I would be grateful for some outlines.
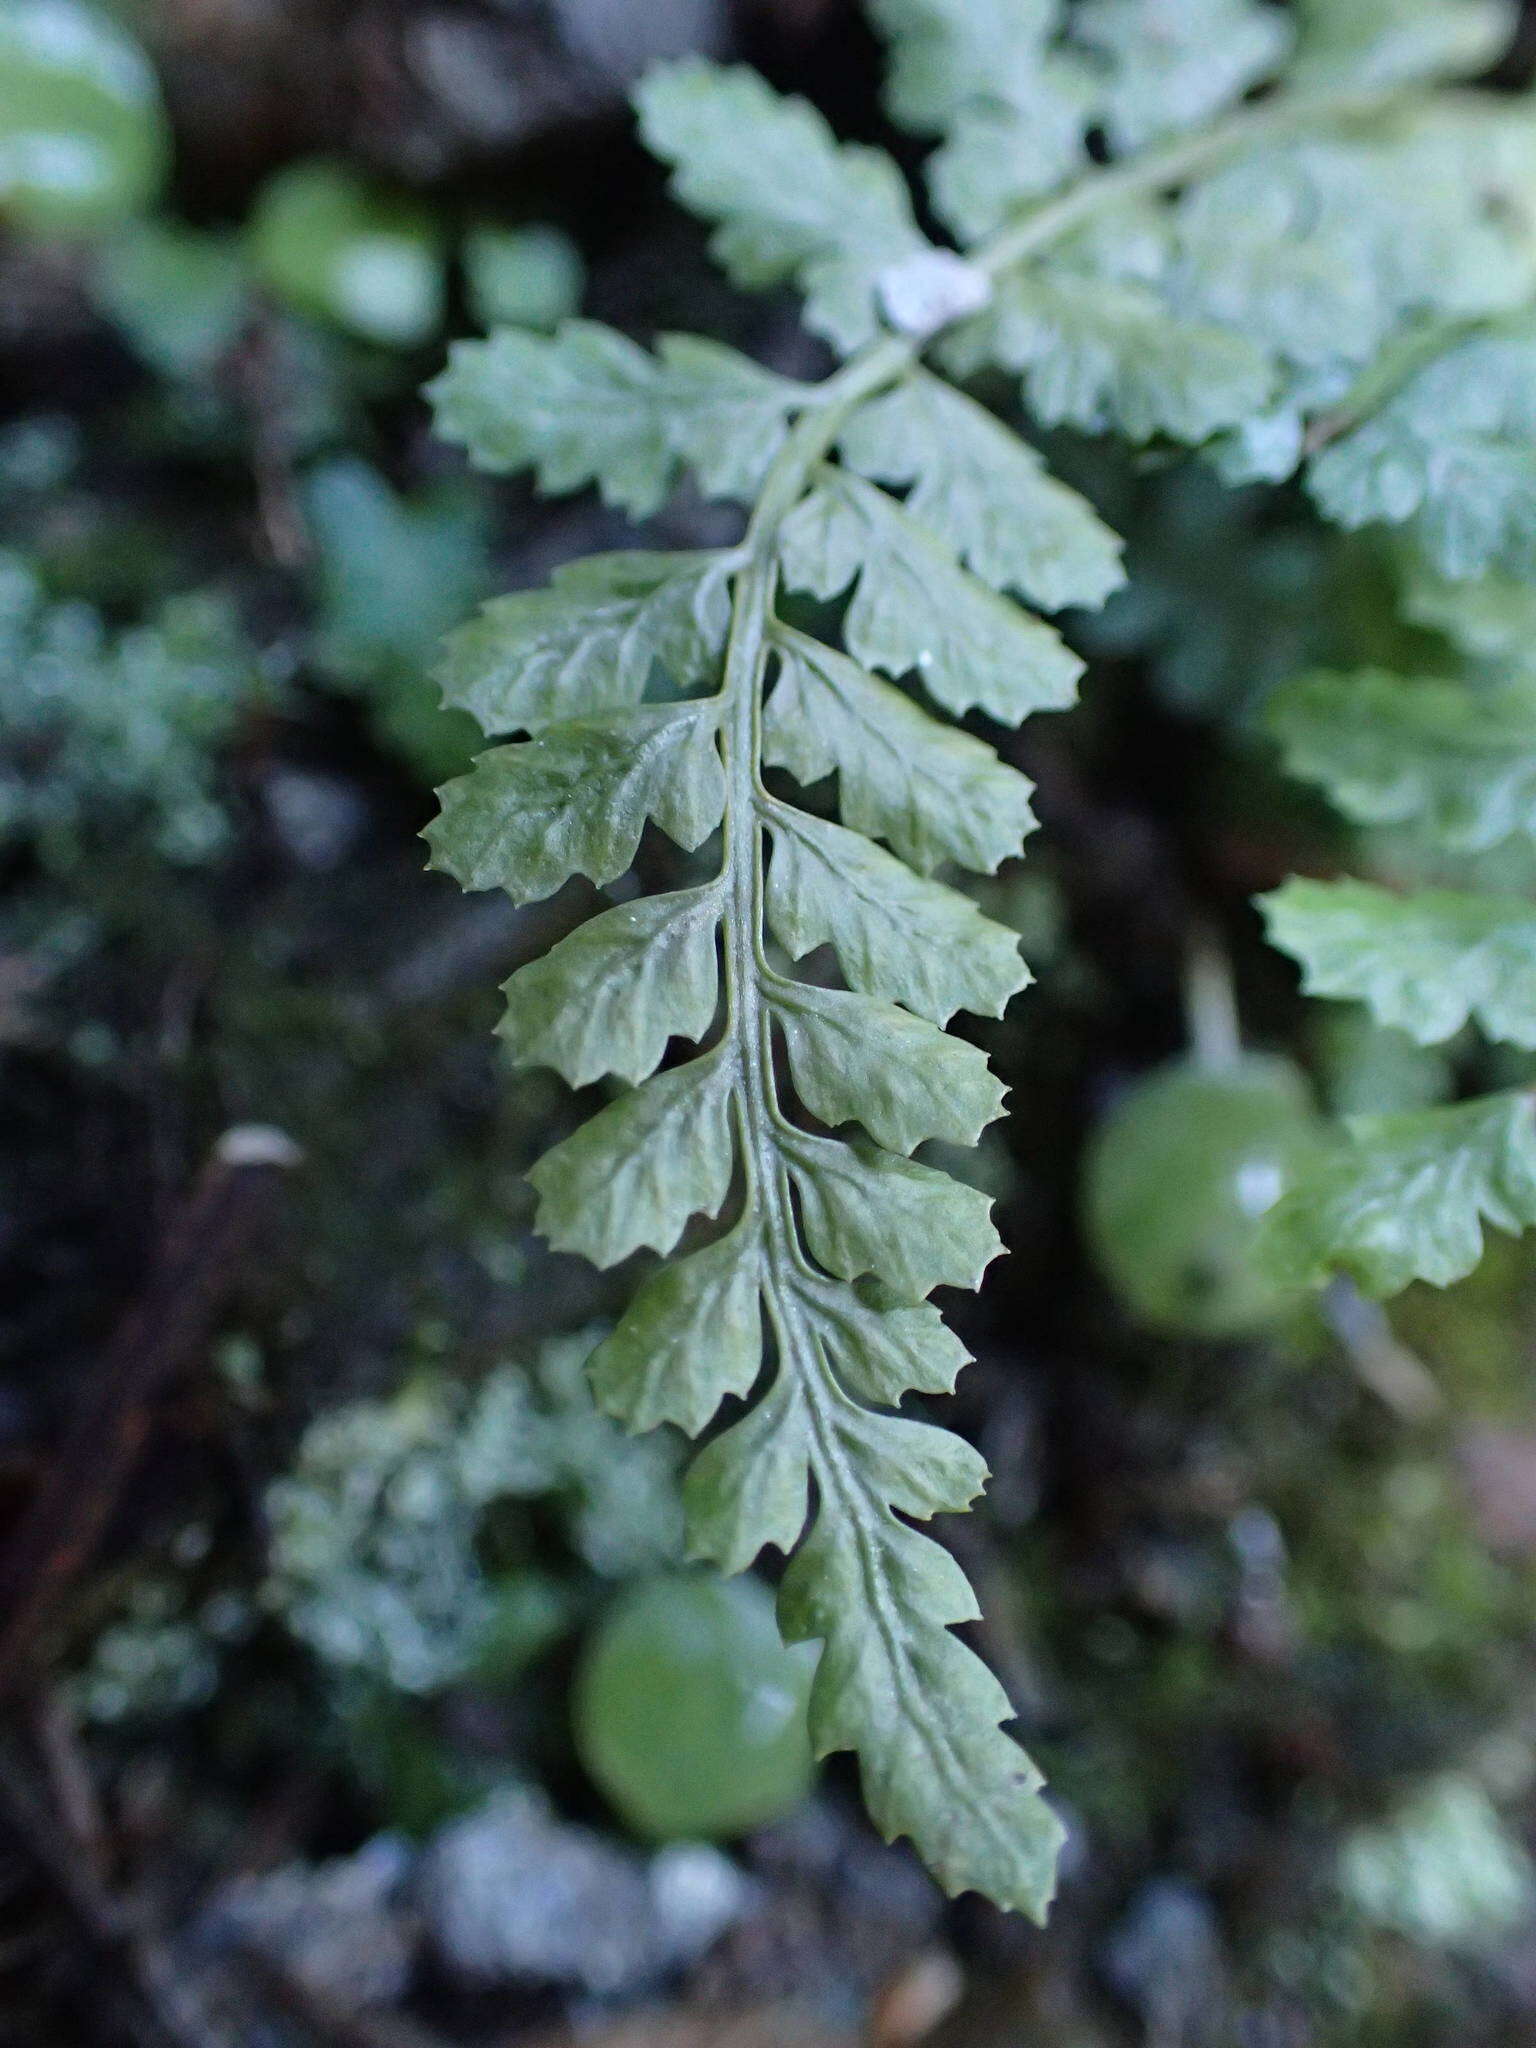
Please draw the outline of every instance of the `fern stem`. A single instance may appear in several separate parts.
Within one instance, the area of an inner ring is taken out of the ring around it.
[[[790,1189],[774,1132],[788,1124],[776,1096],[766,984],[773,978],[765,953],[765,885],[761,725],[777,587],[779,528],[808,486],[853,409],[912,369],[917,357],[910,343],[891,336],[870,345],[824,383],[772,466],[745,537],[743,565],[736,576],[722,693],[726,702],[720,737],[727,784],[723,878],[730,898],[725,927],[727,1030],[734,1038],[740,1074],[737,1114],[748,1205],[757,1210],[765,1256],[764,1291],[781,1373],[791,1374],[802,1399],[815,1448],[814,1468],[823,1511],[855,1486],[826,1407],[831,1391],[812,1368],[817,1353],[803,1325],[786,1265],[812,1278],[816,1273],[800,1241]],[[876,1563],[865,1555],[861,1552],[872,1611],[896,1667],[905,1670],[899,1635]],[[917,1700],[906,1701],[916,1725],[926,1725]],[[862,1518],[849,1506],[849,1521],[862,1528]]]
[[[970,252],[970,260],[994,277],[1037,254],[1106,208],[1181,185],[1258,141],[1279,139],[1329,121],[1365,118],[1383,111],[1407,96],[1403,86],[1290,95],[1280,93],[1243,107],[1210,129],[1107,166],[1092,169],[1065,190],[1036,205]]]
[[[1235,1067],[1242,1057],[1241,1025],[1231,964],[1215,933],[1202,923],[1191,933],[1187,943],[1183,989],[1189,1043],[1197,1067],[1214,1074]]]
[[[878,344],[831,383],[841,385],[836,401],[807,416],[774,467],[748,534],[748,559],[736,581],[724,686],[727,708],[721,735],[728,789],[724,859],[730,905],[726,922],[727,1011],[739,1059],[738,1121],[748,1202],[758,1213],[765,1258],[764,1292],[780,1373],[790,1376],[801,1400],[813,1447],[812,1468],[817,1496],[815,1512],[855,1531],[866,1604],[897,1682],[901,1713],[922,1738],[936,1776],[957,1811],[973,1797],[963,1762],[915,1679],[905,1633],[870,1535],[871,1515],[882,1511],[849,1463],[830,1409],[843,1393],[808,1331],[785,1264],[812,1278],[816,1273],[800,1242],[787,1176],[772,1130],[785,1122],[774,1088],[771,1035],[764,986],[771,973],[764,954],[763,828],[760,811],[762,702],[770,651],[779,523],[800,496],[852,407],[911,364],[910,349]]]
[[[743,563],[734,580],[731,623],[722,689],[725,705],[720,736],[727,788],[723,877],[729,896],[725,945],[727,1028],[734,1038],[739,1066],[738,1117],[749,1200],[766,1200],[779,1227],[768,1235],[782,1237],[789,1214],[774,1155],[772,1126],[782,1120],[773,1084],[771,1044],[764,996],[764,868],[760,812],[762,709],[770,650],[769,631],[776,592],[778,532],[855,406],[909,370],[914,359],[910,344],[893,337],[870,345],[818,388],[815,404],[804,413],[769,471],[743,543]]]
[[[1355,428],[1392,398],[1416,373],[1470,339],[1508,327],[1517,314],[1501,321],[1459,315],[1422,320],[1387,342],[1381,352],[1336,403],[1312,422],[1306,436],[1306,452],[1314,455]]]

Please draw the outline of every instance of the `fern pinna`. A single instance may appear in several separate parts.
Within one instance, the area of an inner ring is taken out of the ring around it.
[[[505,1031],[516,1059],[554,1066],[571,1085],[627,1084],[534,1170],[548,1239],[606,1266],[644,1248],[664,1256],[592,1363],[599,1399],[629,1425],[704,1432],[729,1396],[739,1411],[696,1457],[686,1488],[693,1550],[735,1572],[770,1544],[790,1556],[778,1603],[785,1636],[823,1644],[811,1715],[819,1750],[855,1749],[870,1810],[887,1836],[909,1835],[943,1884],[1043,1915],[1063,1833],[1030,1760],[1003,1729],[1010,1702],[954,1628],[977,1610],[952,1556],[915,1525],[970,1504],[986,1476],[973,1449],[900,1406],[950,1389],[966,1355],[927,1297],[938,1286],[973,1287],[999,1248],[985,1196],[913,1157],[930,1139],[970,1145],[1002,1105],[984,1056],[944,1028],[958,1010],[996,1017],[1028,978],[1013,937],[942,876],[1012,858],[1032,825],[1029,784],[970,726],[1068,706],[1082,664],[1043,614],[1100,604],[1122,578],[1116,538],[1015,429],[959,386],[976,371],[1012,373],[1038,423],[1206,446],[1231,475],[1285,476],[1360,377],[1426,323],[1476,316],[1487,293],[1470,257],[1450,274],[1442,248],[1463,231],[1492,273],[1520,237],[1485,205],[1503,159],[1485,112],[1433,96],[1433,79],[1477,68],[1499,45],[1504,13],[1477,0],[1314,0],[1295,14],[1241,0],[871,0],[891,47],[890,112],[937,143],[928,200],[960,247],[934,244],[892,159],[838,141],[808,103],[779,97],[751,72],[690,59],[652,73],[638,95],[644,139],[674,170],[677,197],[714,224],[713,253],[741,287],[798,286],[809,326],[843,361],[819,384],[791,381],[712,341],[670,335],[652,350],[589,322],[460,345],[432,390],[440,431],[489,470],[532,470],[545,492],[595,487],[637,521],[659,510],[685,470],[704,493],[750,507],[741,541],[714,552],[599,555],[491,605],[447,646],[445,694],[503,740],[443,792],[433,858],[467,887],[539,899],[578,874],[603,887],[629,873],[648,820],[700,862],[688,887],[619,899],[510,980]],[[836,955],[843,987],[794,972],[822,947]],[[835,775],[839,823],[819,799]]]

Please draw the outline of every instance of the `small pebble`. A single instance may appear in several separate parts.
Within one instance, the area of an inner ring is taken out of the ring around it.
[[[509,1982],[562,1986],[607,1999],[635,1995],[695,1961],[748,1908],[750,1883],[721,1852],[697,1846],[668,1849],[649,1859],[615,1846],[588,1829],[561,1821],[536,1790],[502,1790],[474,1813],[444,1826],[423,1854],[415,1893],[432,1943],[445,1967],[474,1988]]]

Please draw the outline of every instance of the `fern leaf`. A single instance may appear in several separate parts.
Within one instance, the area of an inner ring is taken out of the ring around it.
[[[556,1249],[576,1251],[601,1267],[616,1264],[640,1247],[670,1252],[693,1214],[718,1215],[729,1190],[734,1154],[728,1118],[737,1074],[727,1046],[719,1046],[692,1062],[654,1077],[619,1097],[537,1162],[529,1177],[539,1194],[538,1227]]]
[[[608,1075],[633,1083],[656,1071],[671,1037],[702,1040],[714,1021],[718,1001],[717,934],[725,905],[718,883],[616,906],[588,920],[541,958],[519,969],[505,985],[506,1011],[499,1028],[517,1064],[553,1067],[573,1087],[584,1087]]]
[[[895,1152],[910,1153],[932,1139],[970,1147],[1001,1113],[1003,1092],[983,1053],[932,1024],[880,1000],[785,980],[771,987],[772,1010],[784,1036],[792,1079],[805,1106],[825,1125],[860,1122],[877,1143]]]
[[[899,1386],[910,1392],[935,1395],[953,1393],[960,1372],[970,1363],[968,1353],[932,1304],[902,1304],[867,1289],[854,1292],[800,1274],[795,1285],[808,1314],[814,1315],[821,1342],[834,1360],[841,1385],[857,1400],[879,1404],[887,1400],[891,1389]]]
[[[948,358],[963,375],[991,363],[1023,374],[1026,401],[1034,415],[1046,426],[1068,425],[1089,432],[1117,431],[1138,442],[1161,434],[1193,444],[1260,414],[1276,391],[1271,358],[1243,335],[1212,324],[1177,317],[1157,288],[1136,279],[1105,276],[1065,265],[1012,275],[1000,284],[991,307],[952,340]]]
[[[640,703],[656,665],[681,687],[708,680],[717,669],[730,622],[729,556],[629,552],[592,557],[560,569],[549,588],[495,598],[468,624],[448,637],[435,675],[448,702],[471,713],[487,733],[531,731],[562,720],[619,710]]]
[[[1313,459],[1309,473],[1310,492],[1326,517],[1351,530],[1378,523],[1407,528],[1433,563],[1448,577],[1467,578],[1504,570],[1526,580],[1536,580],[1536,328],[1529,323],[1479,333],[1451,347],[1413,374],[1372,415]]]
[[[1357,674],[1321,672],[1299,677],[1272,698],[1268,720],[1292,775],[1321,784],[1344,815],[1370,825],[1419,824],[1456,852],[1483,852],[1516,832],[1536,836],[1536,701],[1520,687],[1482,693],[1451,682],[1407,680],[1373,669]]]
[[[857,473],[880,484],[911,487],[905,502],[910,515],[942,539],[994,590],[1011,590],[1050,613],[1069,607],[1098,608],[1124,581],[1121,543],[1082,496],[1051,476],[1038,454],[981,406],[933,376],[920,371],[895,390],[876,398],[853,415],[840,440],[843,457]]]
[[[787,1573],[780,1604],[787,1637],[824,1642],[811,1701],[812,1726],[823,1749],[859,1745],[866,1802],[884,1834],[909,1834],[946,1890],[979,1889],[1003,1904],[1034,1913],[1050,1892],[1065,1830],[1039,1796],[1040,1776],[997,1724],[1010,1713],[1008,1701],[991,1673],[952,1635],[947,1625],[976,1618],[975,1599],[950,1555],[877,1502],[836,1493],[825,1496],[817,1521]],[[839,1446],[855,1471],[868,1464],[868,1444],[860,1429],[849,1429]],[[963,1481],[934,1504],[951,1508],[961,1505]],[[909,1513],[933,1512],[933,1507],[909,1507],[906,1492],[895,1503]],[[974,1801],[977,1786],[989,1788],[984,1805]]]
[[[1410,294],[1394,289],[1388,266],[1400,261],[1406,232],[1415,248],[1424,236],[1424,210],[1414,207],[1411,227],[1380,162],[1363,150],[1314,142],[1256,155],[1195,186],[1176,209],[1177,257],[1172,297],[1185,314],[1237,330],[1304,370],[1365,362],[1380,346]],[[1442,268],[1425,275],[1425,290],[1446,274]]]
[[[1403,897],[1358,880],[1323,883],[1294,879],[1262,901],[1272,942],[1302,963],[1304,988],[1313,995],[1364,1001],[1380,1023],[1406,1031],[1422,1045],[1443,1042],[1473,1019],[1491,1039],[1536,1049],[1536,910],[1519,898],[1439,891]]]
[[[1509,45],[1515,29],[1515,10],[1503,0],[1300,0],[1301,37],[1294,76],[1303,85],[1344,82],[1366,86],[1379,86],[1442,76],[1451,78],[1473,76],[1493,63]]]
[[[607,1412],[637,1432],[671,1422],[691,1436],[700,1436],[725,1398],[747,1396],[761,1373],[763,1349],[761,1297],[766,1275],[761,1232],[750,1215],[719,1240],[653,1273],[641,1286],[618,1329],[596,1350],[588,1367],[598,1402]]]
[[[533,468],[543,490],[558,494],[595,481],[607,501],[639,518],[655,512],[671,492],[680,463],[692,463],[707,493],[750,500],[786,433],[788,416],[802,397],[801,388],[719,344],[690,337],[668,337],[654,356],[609,328],[573,319],[552,337],[506,328],[486,340],[455,343],[447,370],[430,387],[440,435],[465,447],[478,468],[504,473]]]
[[[689,1467],[683,1489],[689,1555],[731,1574],[746,1569],[766,1545],[792,1555],[804,1533],[813,1482],[814,1414],[803,1369],[780,1373],[745,1415],[711,1440]],[[776,1336],[782,1315],[782,1295],[775,1289],[770,1297],[770,1316]],[[792,1365],[818,1364],[802,1345],[790,1354]]]
[[[654,706],[550,727],[534,738],[494,749],[479,757],[471,771],[440,791],[443,813],[427,834],[441,865],[468,889],[504,888],[525,902],[542,898],[579,873],[600,886],[618,878],[632,865],[646,820],[651,817],[684,848],[696,848],[720,822],[725,800],[724,780],[714,742],[719,707],[706,703]]]
[[[1063,708],[1072,701],[1083,664],[1051,628],[998,596],[956,564],[953,556],[890,496],[842,472],[829,470],[782,527],[781,562],[790,586],[830,600],[856,584],[842,629],[846,647],[858,660],[893,677],[914,672],[937,703],[957,715],[978,707],[1011,724],[1035,710]]]
[[[872,0],[870,15],[893,49],[887,96],[893,118],[921,133],[944,133],[963,109],[979,101],[1017,102],[1028,95],[1043,46],[1059,25],[1059,0]]]
[[[1046,55],[1034,75],[1032,92],[1013,103],[979,102],[960,113],[943,145],[930,157],[926,176],[937,215],[959,235],[970,240],[997,230],[1022,203],[1052,190],[1086,162],[1085,135],[1091,119],[1094,91],[1082,67],[1066,56]]]
[[[1527,1091],[1501,1093],[1450,1107],[1350,1120],[1348,1141],[1299,1180],[1267,1217],[1261,1255],[1276,1273],[1301,1285],[1322,1281],[1332,1270],[1348,1273],[1369,1293],[1391,1295],[1418,1278],[1445,1287],[1470,1272],[1482,1256],[1484,1223],[1511,1233],[1536,1225],[1536,1109]]]
[[[805,402],[806,390],[718,342],[688,335],[669,335],[661,340],[659,385],[670,437],[680,459],[689,466],[707,496],[749,503],[754,498],[786,434],[787,416]]]
[[[894,119],[918,132],[945,137],[926,169],[938,216],[964,237],[989,233],[1021,202],[1049,190],[1086,162],[1085,138],[1094,108],[1094,83],[1081,55],[1051,42],[1061,11],[1052,0],[873,0],[871,13],[893,50],[886,98]]]
[[[905,185],[892,161],[876,149],[836,143],[823,118],[805,101],[777,96],[755,72],[692,58],[654,70],[636,94],[642,134],[654,153],[674,167],[676,194],[686,206],[720,225],[710,246],[735,283],[754,290],[793,280],[805,293],[807,323],[844,352],[869,339],[877,328],[877,286],[883,272],[929,247],[915,222]]]
[[[1014,933],[986,918],[967,897],[912,871],[856,833],[789,807],[770,803],[766,813],[774,850],[766,897],[767,918],[775,936],[795,961],[822,945],[833,945],[850,986],[904,1006],[940,1025],[962,1008],[987,1016],[1001,1016],[1010,998],[1029,983]]]
[[[835,771],[839,778],[839,812],[856,833],[882,838],[907,865],[927,874],[947,859],[986,874],[1017,853],[1034,825],[1028,780],[1001,761],[989,745],[934,718],[898,689],[840,653],[783,626],[774,635],[780,668],[763,720],[764,757],[808,787]]]
[[[940,1285],[973,1290],[1002,1247],[990,1220],[991,1199],[935,1170],[868,1145],[826,1139],[798,1131],[784,1134],[781,1148],[801,1204],[806,1241],[815,1259],[828,1271],[850,1282],[868,1276],[883,1282],[901,1302],[918,1303]]]
[[[1165,289],[1177,313],[1236,331],[1283,360],[1283,398],[1295,421],[1296,448],[1280,473],[1289,474],[1301,452],[1307,413],[1327,415],[1348,379],[1360,375],[1417,323],[1505,314],[1527,299],[1535,277],[1528,225],[1510,200],[1508,168],[1494,128],[1427,121],[1360,140],[1312,137],[1253,153],[1192,187],[1172,209],[1174,251]]]
[[[1415,556],[1405,564],[1402,600],[1406,616],[1413,622],[1440,633],[1471,658],[1518,667],[1528,663],[1536,644],[1536,587],[1506,576],[1491,576],[1468,581],[1447,578]]]
[[[1074,34],[1099,55],[1104,65],[1103,118],[1116,150],[1134,150],[1161,133],[1197,126],[1274,71],[1284,59],[1291,39],[1285,15],[1254,0],[1085,0],[1074,15]]]

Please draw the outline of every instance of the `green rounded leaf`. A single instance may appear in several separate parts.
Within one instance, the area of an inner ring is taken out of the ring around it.
[[[578,1753],[588,1771],[630,1825],[651,1838],[690,1840],[735,1835],[779,1819],[808,1791],[813,1767],[804,1713],[816,1657],[780,1641],[770,1592],[754,1580],[723,1583],[711,1576],[671,1574],[633,1582],[610,1605],[583,1646],[574,1681],[572,1708]]]
[[[408,196],[373,188],[345,163],[316,158],[292,165],[268,180],[257,197],[248,229],[251,257],[257,273],[270,289],[297,309],[333,323],[364,340],[387,347],[412,348],[427,342],[439,329],[443,320],[445,243],[431,211]]]
[[[39,233],[94,232],[136,214],[152,203],[164,178],[169,156],[169,135],[155,74],[141,48],[108,12],[71,0],[11,0],[0,13],[0,216]]]

